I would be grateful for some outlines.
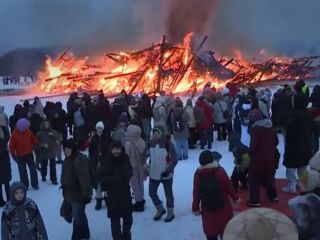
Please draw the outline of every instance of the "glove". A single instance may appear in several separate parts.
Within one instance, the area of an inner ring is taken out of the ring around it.
[[[82,201],[84,204],[89,204],[91,201],[92,200],[91,197],[84,197],[83,196]]]
[[[162,172],[161,175],[161,179],[166,178],[168,177],[169,173],[170,172],[164,171],[166,172]]]

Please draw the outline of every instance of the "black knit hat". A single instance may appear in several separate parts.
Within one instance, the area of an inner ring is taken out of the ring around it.
[[[110,150],[114,148],[121,148],[122,150],[123,146],[122,144],[121,141],[117,140],[113,140],[110,144]]]
[[[214,161],[214,157],[211,151],[207,150],[205,150],[201,152],[199,157],[199,161],[200,165],[206,165],[213,162]]]
[[[77,148],[77,144],[74,138],[70,138],[67,140],[66,141],[63,146],[64,148],[68,148],[74,150]]]

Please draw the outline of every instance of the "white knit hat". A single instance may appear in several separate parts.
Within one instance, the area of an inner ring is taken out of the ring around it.
[[[96,125],[96,129],[99,128],[104,129],[104,125],[102,121],[99,121]]]

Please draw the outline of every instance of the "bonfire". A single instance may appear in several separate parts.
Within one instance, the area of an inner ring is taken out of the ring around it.
[[[104,54],[91,65],[88,57],[76,58],[68,48],[54,60],[48,55],[45,70],[39,73],[39,85],[42,90],[49,93],[67,93],[80,90],[91,92],[97,90],[101,90],[108,95],[116,94],[124,89],[129,93],[141,92],[151,94],[156,94],[163,90],[169,93],[189,93],[193,94],[202,89],[205,84],[210,81],[217,88],[221,88],[228,83],[232,83],[243,86],[258,83],[262,81],[310,79],[316,77],[317,70],[320,69],[319,56],[313,56],[297,58],[271,57],[262,61],[244,59],[239,52],[232,58],[218,56],[215,52],[201,50],[208,37],[204,37],[196,48],[192,48],[193,33],[188,33],[181,44],[171,45],[164,35],[160,42],[140,51],[109,53]]]

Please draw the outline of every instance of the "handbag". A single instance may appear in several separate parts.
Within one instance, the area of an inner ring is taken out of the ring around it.
[[[61,205],[60,210],[60,216],[64,218],[64,220],[68,223],[72,223],[72,218],[73,220],[72,213],[72,208],[70,203],[64,199]]]

